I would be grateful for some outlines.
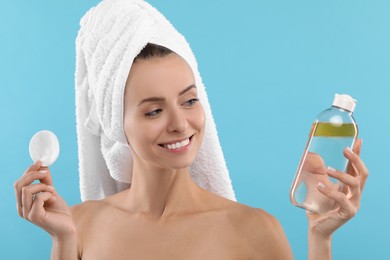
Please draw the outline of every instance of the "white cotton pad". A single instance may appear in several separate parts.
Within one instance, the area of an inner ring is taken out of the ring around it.
[[[47,130],[43,130],[36,133],[31,139],[29,145],[29,152],[32,159],[35,163],[38,159],[42,161],[42,166],[49,166],[53,164],[57,159],[59,155],[60,148],[59,147],[59,142],[57,136],[52,132]]]

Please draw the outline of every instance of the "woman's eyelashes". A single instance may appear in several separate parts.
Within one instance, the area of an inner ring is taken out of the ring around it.
[[[190,107],[194,106],[195,105],[199,102],[199,99],[197,98],[193,98],[189,100],[184,103],[185,106]]]
[[[163,111],[162,107],[157,109],[155,109],[144,114],[146,118],[154,118],[159,116]],[[195,106],[199,101],[199,99],[197,98],[191,98],[183,103],[182,106],[186,108],[191,108]]]
[[[149,118],[153,118],[158,116],[162,111],[162,109],[157,109],[153,110],[149,112],[145,113],[145,116]]]

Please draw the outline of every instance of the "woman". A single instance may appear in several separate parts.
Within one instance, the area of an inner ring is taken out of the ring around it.
[[[147,44],[132,62],[125,86],[123,110],[123,130],[133,158],[131,187],[100,200],[87,201],[70,209],[53,187],[49,170],[41,165],[39,161],[32,165],[15,184],[19,215],[46,230],[53,239],[52,259],[293,259],[292,253],[285,235],[278,221],[263,210],[255,209],[222,197],[200,187],[191,179],[189,167],[194,162],[205,135],[205,112],[199,99],[197,82],[194,70],[184,58],[167,48],[153,44]],[[339,180],[349,187],[349,196],[319,184],[318,190],[334,200],[341,206],[336,210],[325,215],[308,214],[309,224],[309,259],[330,259],[331,239],[332,233],[358,211],[362,191],[368,172],[359,156],[361,144],[359,139],[352,151],[345,149],[345,155],[350,161],[349,174],[328,171],[328,175]],[[40,184],[32,184],[34,180],[39,180]]]

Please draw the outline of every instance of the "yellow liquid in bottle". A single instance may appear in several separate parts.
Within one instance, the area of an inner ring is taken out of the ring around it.
[[[314,122],[316,123],[313,123],[312,128],[310,134],[311,136],[320,137],[351,137],[355,138],[356,137],[358,132],[357,125],[353,124],[354,123],[340,124],[318,122]]]

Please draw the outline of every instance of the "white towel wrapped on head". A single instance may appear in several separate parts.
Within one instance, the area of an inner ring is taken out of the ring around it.
[[[75,77],[76,91],[76,113],[79,159],[79,168],[81,197],[83,201],[88,200],[101,199],[129,187],[132,179],[132,156],[124,133],[123,118],[124,89],[128,75],[134,59],[148,43],[153,43],[170,49],[185,59],[193,71],[200,101],[205,112],[206,120],[204,138],[195,160],[190,167],[190,174],[194,181],[203,188],[234,201],[235,196],[218,137],[207,96],[197,66],[196,60],[185,38],[179,33],[175,29],[165,17],[149,4],[141,0],[104,0],[96,6],[90,9],[80,21],[80,28],[76,42],[76,73]]]

